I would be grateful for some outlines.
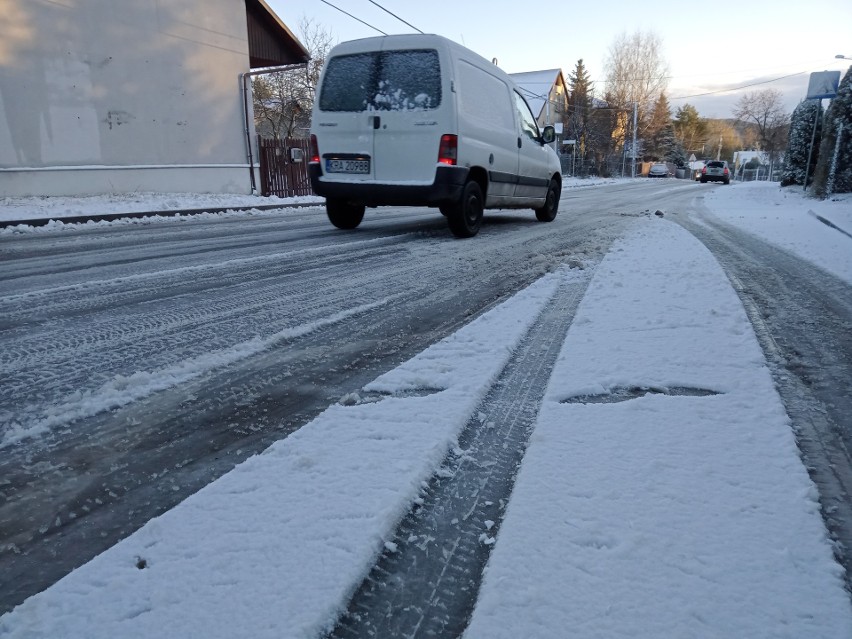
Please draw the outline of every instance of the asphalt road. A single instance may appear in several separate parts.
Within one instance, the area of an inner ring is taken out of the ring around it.
[[[331,228],[320,209],[281,210],[280,214],[59,230],[5,238],[0,247],[0,377],[0,451],[0,613],[13,608],[247,458],[296,430],[330,404],[407,359],[562,263],[595,265],[633,217],[658,212],[688,228],[714,252],[730,276],[752,318],[801,441],[808,465],[820,488],[829,526],[838,539],[850,539],[849,433],[852,428],[849,381],[852,371],[852,293],[848,286],[785,253],[716,222],[702,207],[701,195],[716,186],[668,179],[568,190],[553,224],[537,223],[531,211],[491,213],[476,239],[453,240],[440,214],[426,209],[369,211],[361,228],[349,233]]]

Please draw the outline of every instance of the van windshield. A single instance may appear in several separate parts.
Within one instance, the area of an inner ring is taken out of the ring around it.
[[[330,59],[325,72],[319,103],[321,111],[411,111],[435,109],[441,104],[441,78],[439,58],[436,50],[398,50],[337,56]]]

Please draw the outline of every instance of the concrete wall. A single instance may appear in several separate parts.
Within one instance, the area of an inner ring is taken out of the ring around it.
[[[244,0],[0,0],[0,151],[0,195],[70,195],[109,192],[150,191],[250,192],[250,185],[239,74],[250,70]]]

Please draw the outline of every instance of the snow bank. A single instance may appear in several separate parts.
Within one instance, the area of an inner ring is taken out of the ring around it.
[[[805,196],[801,188],[791,187],[781,189],[777,183],[761,182],[747,182],[713,189],[706,197],[706,204],[715,216],[779,247],[794,253],[846,281],[852,283],[852,194],[838,195],[826,200],[819,200]]]

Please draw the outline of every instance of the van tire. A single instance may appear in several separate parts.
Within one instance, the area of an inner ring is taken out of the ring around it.
[[[336,227],[340,229],[350,230],[358,227],[362,221],[365,213],[365,206],[352,204],[344,199],[336,198],[328,198],[326,202],[326,207],[327,215],[331,223]]]
[[[479,231],[482,221],[484,206],[484,200],[480,186],[477,182],[470,180],[464,186],[460,200],[453,207],[447,207],[447,219],[449,228],[453,235],[459,238],[469,238],[475,236]]]
[[[558,209],[561,192],[560,184],[557,181],[552,179],[549,185],[544,206],[540,208],[535,209],[536,218],[542,222],[552,222],[556,217]]]

